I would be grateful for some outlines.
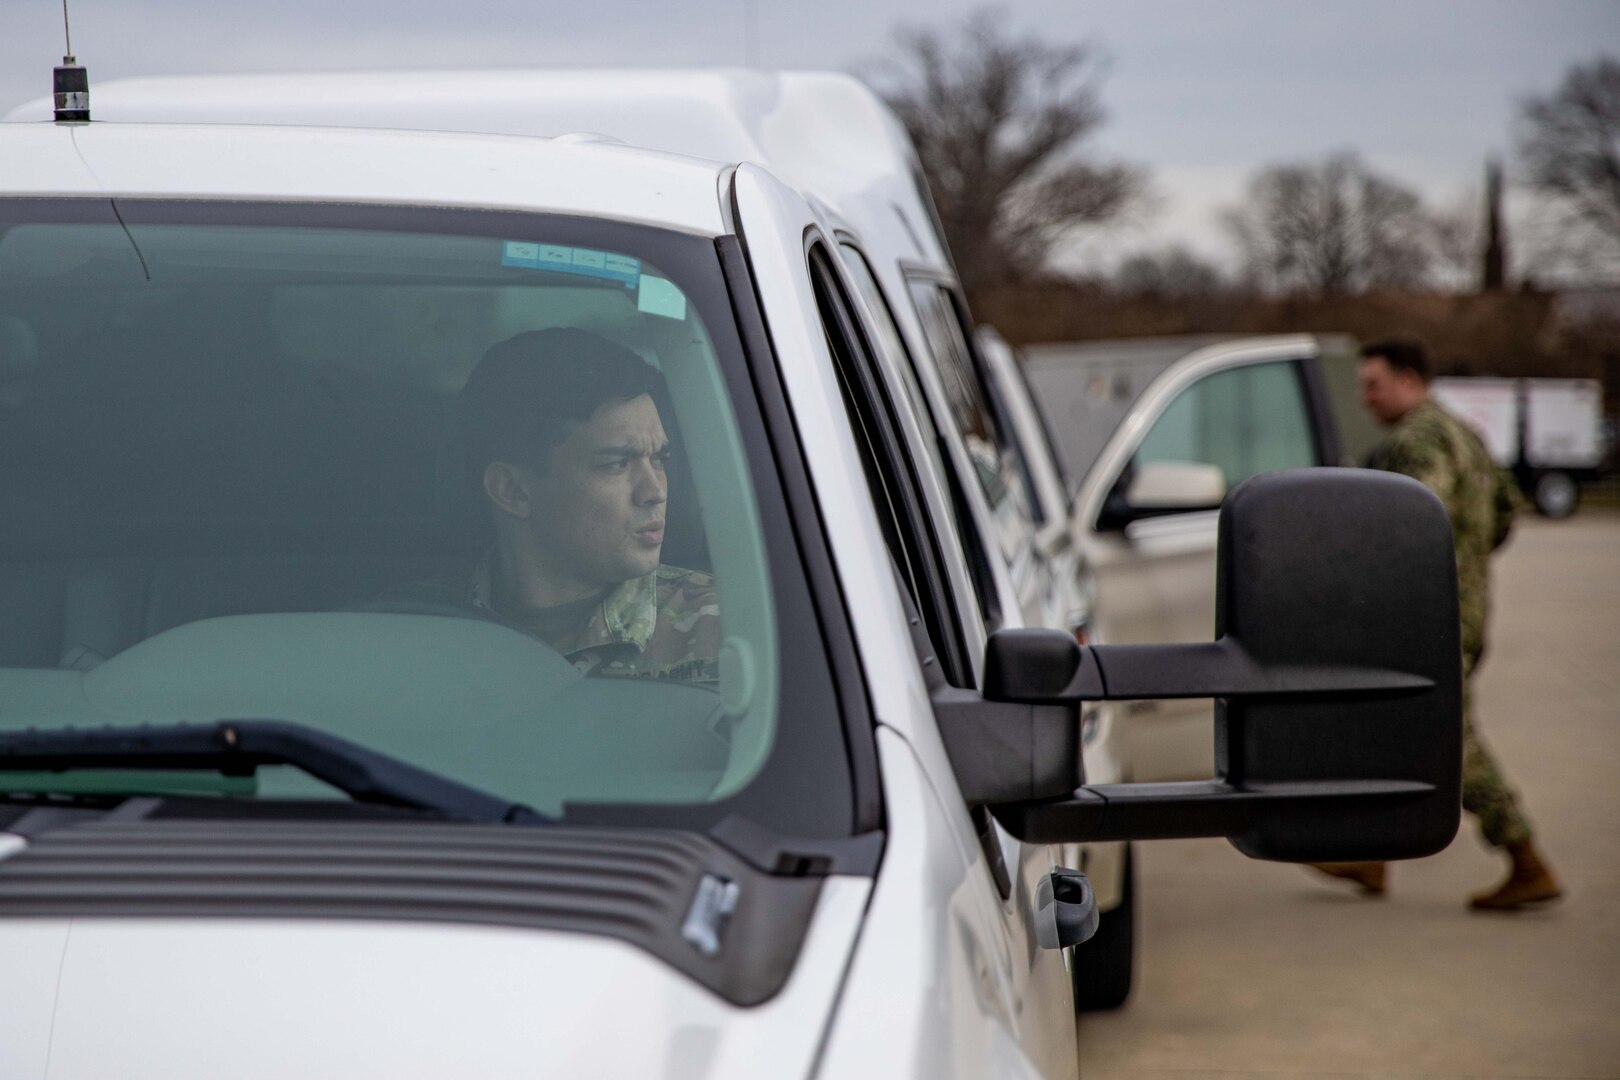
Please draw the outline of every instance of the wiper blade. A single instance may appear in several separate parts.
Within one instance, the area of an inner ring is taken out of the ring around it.
[[[91,729],[67,728],[0,732],[0,770],[59,771],[96,768],[137,769],[196,769],[245,776],[264,765],[290,765],[342,791],[357,801],[392,805],[441,813],[449,817],[480,822],[536,823],[551,820],[527,807],[321,731],[293,722],[251,719],[202,724],[111,726]]]

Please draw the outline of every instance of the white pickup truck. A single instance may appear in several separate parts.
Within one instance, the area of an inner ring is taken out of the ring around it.
[[[1064,1077],[1078,1073],[1070,962],[1097,924],[1087,875],[1056,861],[1073,844],[1224,835],[1249,856],[1290,861],[1421,857],[1449,844],[1458,823],[1460,691],[1449,530],[1439,502],[1414,481],[1364,472],[1306,468],[1248,478],[1221,502],[1215,624],[1181,645],[1090,644],[1024,616],[1013,571],[978,517],[1001,478],[989,433],[978,497],[951,467],[962,451],[897,359],[848,249],[899,265],[896,241],[753,160],[704,159],[601,140],[395,130],[47,121],[0,124],[0,1013],[0,1076],[30,1078],[615,1076]],[[1220,697],[1215,779],[1134,785],[1091,774],[1082,712],[1100,701]],[[567,367],[545,391],[487,401],[510,417],[565,415],[554,451],[526,450],[468,405],[470,378],[533,334],[620,358],[650,389],[559,408],[585,373]],[[519,555],[490,535],[492,504],[545,535],[595,538],[570,557],[646,572],[590,572],[588,660],[559,638],[552,606],[511,607],[493,585]]]
[[[758,162],[810,197],[836,229],[838,261],[869,312],[872,357],[922,426],[910,437],[937,469],[918,476],[925,488],[939,475],[947,487],[926,492],[939,517],[950,517],[970,558],[951,569],[953,593],[974,603],[973,620],[988,626],[1043,626],[1090,636],[1092,579],[1075,543],[1071,506],[1053,503],[1048,489],[1056,466],[1049,442],[1028,432],[1034,406],[1001,379],[996,351],[979,349],[945,241],[906,133],[867,88],[846,76],[815,72],[689,71],[604,70],[201,76],[117,80],[97,88],[98,116],[119,122],[239,123],[475,131],[627,144],[709,160]],[[1084,869],[1097,900],[1100,929],[1072,964],[1075,999],[1082,1008],[1117,1007],[1129,995],[1134,969],[1136,892],[1126,843],[1103,841],[1066,854],[1063,860]],[[1082,748],[1089,777],[1116,781],[1131,773],[1113,705],[1097,701],[1084,710]],[[970,667],[976,639],[951,663]],[[955,635],[938,633],[949,649]]]

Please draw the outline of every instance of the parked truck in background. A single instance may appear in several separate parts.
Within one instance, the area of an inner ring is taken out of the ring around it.
[[[1597,380],[1475,377],[1446,377],[1433,380],[1432,392],[1437,401],[1475,428],[1498,464],[1511,472],[1520,488],[1544,516],[1560,519],[1573,513],[1579,502],[1579,481],[1597,476],[1609,451],[1602,413],[1602,386]]]

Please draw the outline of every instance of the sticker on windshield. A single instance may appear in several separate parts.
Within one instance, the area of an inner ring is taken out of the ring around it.
[[[568,273],[615,281],[634,288],[641,280],[639,260],[625,255],[571,246],[514,241],[505,241],[501,261],[503,266]]]
[[[686,311],[686,298],[679,288],[666,279],[644,274],[640,279],[637,297],[637,305],[639,311],[677,320],[684,320]]]

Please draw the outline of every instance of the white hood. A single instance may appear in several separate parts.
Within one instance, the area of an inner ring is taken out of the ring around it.
[[[871,885],[867,878],[828,878],[794,970],[781,991],[759,1007],[738,1008],[631,944],[603,937],[498,927],[346,920],[16,918],[0,920],[1,1077],[11,1080],[125,1080],[370,1078],[633,1077],[639,1080],[806,1075],[833,1008]]]

